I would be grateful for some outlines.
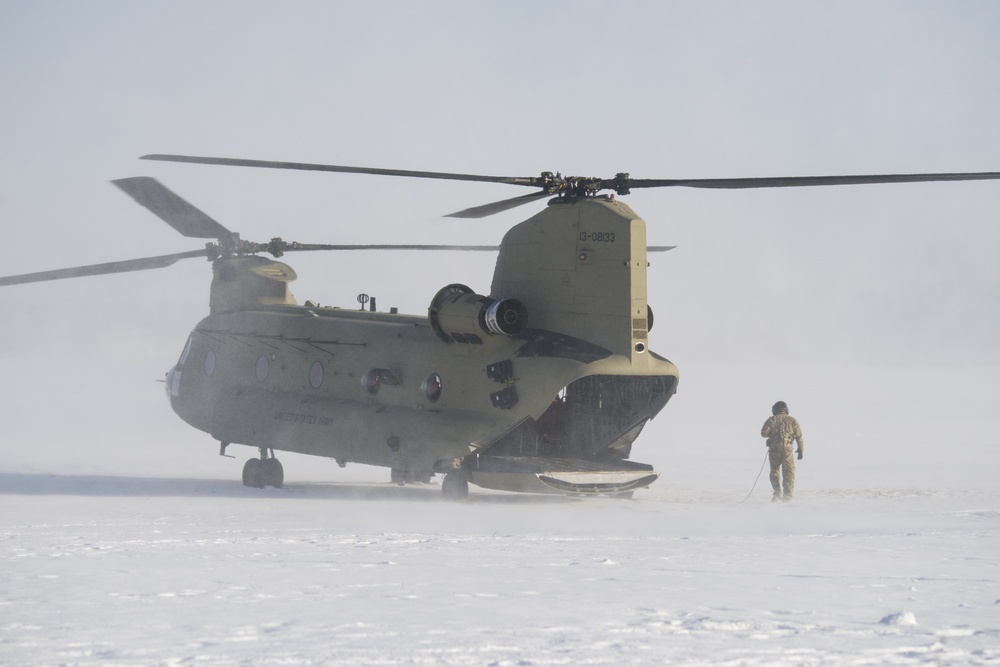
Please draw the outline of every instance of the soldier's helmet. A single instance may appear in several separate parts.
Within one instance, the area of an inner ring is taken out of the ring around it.
[[[777,401],[772,407],[772,415],[784,414],[788,414],[788,408],[787,404],[783,401]]]

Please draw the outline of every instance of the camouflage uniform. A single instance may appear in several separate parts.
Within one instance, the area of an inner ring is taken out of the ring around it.
[[[802,458],[804,447],[801,428],[796,419],[788,415],[787,404],[778,401],[772,409],[773,416],[766,421],[761,430],[761,436],[767,438],[766,444],[769,450],[770,472],[770,479],[773,490],[772,502],[781,499],[786,501],[791,499],[794,491],[795,471],[795,462],[792,445],[793,439],[798,445],[798,459]]]

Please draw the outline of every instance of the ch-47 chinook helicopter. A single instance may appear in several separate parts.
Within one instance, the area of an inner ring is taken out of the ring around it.
[[[530,492],[626,495],[657,480],[652,466],[628,460],[634,440],[677,391],[678,368],[647,346],[653,319],[647,301],[647,252],[670,249],[646,246],[645,222],[615,196],[646,187],[753,188],[1000,179],[1000,172],[676,180],[634,179],[622,172],[611,179],[571,177],[546,172],[537,177],[507,177],[174,155],[147,155],[144,159],[216,165],[274,168],[501,183],[535,188],[536,192],[450,214],[454,217],[480,217],[546,198],[546,209],[508,230],[500,246],[355,246],[245,241],[150,177],[126,178],[113,183],[186,237],[212,239],[204,248],[181,253],[0,278],[0,286],[166,267],[184,258],[205,257],[213,263],[209,315],[196,325],[165,382],[173,410],[186,422],[220,442],[222,455],[230,444],[249,445],[260,452],[243,466],[243,483],[250,487],[281,486],[285,475],[274,451],[287,451],[391,468],[391,479],[401,484],[443,474],[444,496],[464,499],[470,482],[485,488]],[[441,287],[422,316],[297,304],[288,287],[296,272],[276,259],[291,251],[385,248],[492,250],[499,252],[489,296],[457,283]]]

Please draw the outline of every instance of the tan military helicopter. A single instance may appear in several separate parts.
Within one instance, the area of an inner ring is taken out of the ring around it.
[[[213,264],[209,315],[197,324],[165,381],[172,407],[182,419],[221,442],[220,455],[231,444],[250,445],[260,452],[243,466],[243,484],[253,487],[282,486],[285,473],[274,451],[287,451],[387,467],[396,483],[423,482],[443,473],[442,492],[449,498],[466,498],[469,482],[485,488],[527,492],[626,495],[657,480],[652,466],[628,460],[634,440],[677,391],[678,368],[647,346],[653,318],[647,302],[647,253],[670,248],[646,246],[645,222],[613,195],[650,187],[749,188],[1000,179],[999,172],[681,180],[634,179],[622,172],[611,179],[572,177],[546,172],[537,177],[507,177],[174,155],[147,155],[144,159],[217,165],[307,170],[499,183],[534,187],[536,192],[454,213],[452,217],[481,217],[548,197],[546,209],[508,230],[500,246],[356,246],[245,241],[153,179],[141,176],[112,182],[186,237],[212,239],[202,250],[1,278],[0,286],[166,267],[184,258],[207,257]],[[490,295],[480,295],[458,282],[442,287],[430,300],[427,315],[334,308],[296,302],[287,285],[297,277],[289,265],[263,256],[301,250],[395,249],[499,251]]]

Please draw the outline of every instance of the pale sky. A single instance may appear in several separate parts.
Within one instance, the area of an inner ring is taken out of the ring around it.
[[[1000,4],[993,2],[442,2],[0,2],[0,8],[0,215],[5,249],[2,275],[196,249],[200,243],[182,238],[107,182],[128,176],[151,175],[243,237],[263,241],[275,236],[312,243],[498,243],[507,228],[541,209],[539,203],[479,221],[443,219],[444,213],[528,192],[508,186],[151,163],[136,159],[146,153],[175,153],[519,176],[548,171],[607,177],[624,170],[639,178],[730,177],[1000,170]],[[1000,393],[986,378],[1000,365],[1000,182],[981,182],[740,191],[661,190],[636,192],[626,200],[648,222],[650,244],[679,246],[651,261],[648,297],[657,317],[650,345],[681,368],[680,393],[656,421],[655,448],[702,446],[760,426],[772,401],[785,398],[819,432],[865,405],[884,405],[880,413],[915,426],[928,409],[969,410],[995,435],[992,411]],[[10,464],[85,459],[85,452],[114,451],[148,462],[174,443],[192,470],[215,453],[209,439],[175,419],[155,382],[175,362],[189,331],[206,313],[210,266],[193,259],[161,271],[0,289],[3,418]],[[493,259],[490,255],[362,255],[288,256],[301,278],[292,288],[299,299],[352,308],[358,292],[376,295],[381,307],[421,314],[438,288],[456,281],[488,293]],[[855,368],[890,368],[916,379],[901,388],[885,377],[859,385],[850,379]],[[727,427],[705,432],[707,416]]]

